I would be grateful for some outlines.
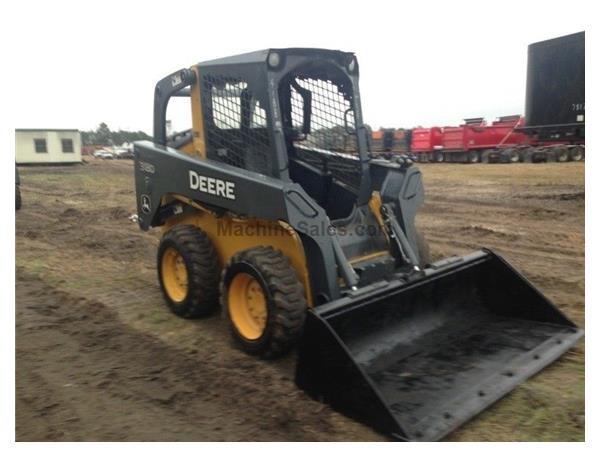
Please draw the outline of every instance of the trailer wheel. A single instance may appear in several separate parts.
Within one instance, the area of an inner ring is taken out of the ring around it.
[[[516,163],[520,162],[520,157],[519,153],[516,149],[512,148],[510,148],[503,151],[507,163]]]
[[[584,157],[584,151],[583,147],[577,145],[570,148],[570,160],[575,162],[582,161]]]
[[[437,152],[434,152],[433,157],[434,162],[439,163],[440,163],[444,162],[445,158],[443,152],[439,151],[435,151]]]
[[[534,157],[533,157],[535,149],[534,148],[529,146],[530,147],[526,147],[521,150],[521,158],[522,162],[527,163],[533,163],[534,161],[533,162]]]
[[[178,225],[169,230],[163,237],[159,246],[157,257],[157,261],[159,280],[165,301],[173,313],[184,318],[193,318],[206,315],[215,310],[218,305],[218,286],[220,270],[216,251],[205,232],[192,225]]]
[[[559,146],[554,150],[556,159],[557,162],[564,163],[562,162],[567,162],[569,158],[569,152],[566,146]]]
[[[481,153],[480,158],[481,162],[486,164],[490,163],[490,155],[492,152],[492,150],[485,150]]]
[[[467,162],[472,164],[480,162],[480,155],[479,151],[475,150],[472,150],[467,152]]]
[[[223,272],[221,287],[221,303],[223,312],[229,323],[231,333],[235,342],[246,352],[267,359],[275,358],[284,354],[296,343],[302,331],[306,314],[307,306],[303,287],[288,258],[272,247],[260,246],[235,254]]]

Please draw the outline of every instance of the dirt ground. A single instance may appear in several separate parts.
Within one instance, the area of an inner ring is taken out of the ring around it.
[[[125,440],[200,441],[211,440],[371,441],[387,439],[306,396],[293,385],[294,354],[275,362],[258,361],[232,348],[226,327],[219,316],[193,321],[177,318],[164,307],[155,272],[155,253],[159,231],[143,232],[127,218],[135,212],[132,161],[94,161],[74,167],[27,167],[21,169],[23,209],[16,213],[16,435],[18,441]],[[428,200],[418,220],[429,239],[434,259],[486,247],[499,250],[579,325],[584,327],[584,165],[580,163],[559,164],[479,165],[423,165]],[[584,440],[584,343],[451,435],[448,440]]]

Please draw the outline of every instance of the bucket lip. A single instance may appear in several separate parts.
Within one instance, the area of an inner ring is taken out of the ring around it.
[[[502,371],[492,374],[459,395],[453,400],[439,409],[440,413],[434,413],[424,417],[411,429],[410,436],[395,436],[402,440],[437,441],[456,429],[497,401],[512,391],[518,386],[556,360],[574,346],[584,336],[584,330],[564,326],[564,331],[559,332],[536,347],[511,361]],[[426,429],[419,429],[419,424],[427,424],[431,424]],[[450,417],[444,415],[450,411]],[[406,431],[405,427],[401,428]]]
[[[393,430],[383,428],[372,424],[373,427],[380,432],[401,441],[407,441],[406,432],[385,401],[384,397],[371,378],[367,373],[361,364],[359,364],[346,344],[341,338],[328,321],[318,314],[314,313],[314,308],[307,311],[307,321],[311,320],[323,327],[327,330],[329,335],[337,345],[337,346],[345,355],[349,362],[360,375],[361,379],[367,384],[375,397],[375,399],[383,409],[391,423],[394,423],[395,427]],[[298,383],[298,376],[299,366],[297,362],[296,371],[296,383]],[[362,421],[359,417],[357,421]]]

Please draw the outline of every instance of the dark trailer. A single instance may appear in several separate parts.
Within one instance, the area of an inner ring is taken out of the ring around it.
[[[529,45],[528,52],[525,116],[526,126],[521,130],[536,137],[540,141],[559,141],[573,143],[583,143],[585,135],[585,32],[577,33],[535,43]]]

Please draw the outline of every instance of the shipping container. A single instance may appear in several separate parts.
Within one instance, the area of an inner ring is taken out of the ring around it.
[[[526,131],[538,134],[540,140],[562,140],[567,139],[573,141],[584,139],[585,119],[585,32],[580,32],[573,34],[531,44],[528,48],[528,57],[525,112]]]

